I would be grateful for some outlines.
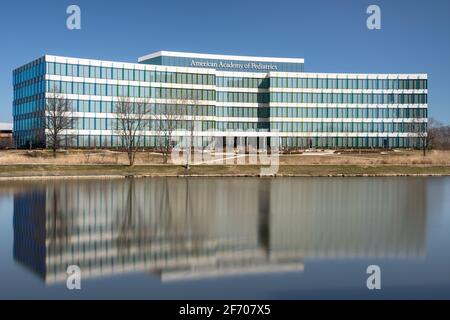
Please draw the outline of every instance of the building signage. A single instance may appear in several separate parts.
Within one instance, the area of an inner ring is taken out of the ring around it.
[[[261,70],[270,71],[274,71],[278,70],[277,65],[273,64],[267,64],[259,62],[239,62],[239,63],[231,61],[199,61],[192,59],[190,66],[193,67],[214,68],[217,69],[235,69],[248,70],[252,70],[263,71]]]

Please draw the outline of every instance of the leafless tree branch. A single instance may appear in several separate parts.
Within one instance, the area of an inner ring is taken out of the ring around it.
[[[73,114],[72,105],[71,101],[64,96],[64,93],[54,86],[50,91],[51,97],[46,100],[46,122],[45,127],[47,130],[47,146],[53,150],[53,156],[56,157],[56,152],[60,147],[63,140],[67,139],[67,135],[63,135],[64,131],[73,129],[75,121]]]
[[[129,163],[130,166],[134,165],[136,153],[140,145],[140,142],[143,136],[144,131],[148,128],[149,121],[148,116],[150,112],[150,103],[146,100],[133,102],[129,97],[119,97],[115,105],[116,125],[116,130],[117,134],[120,138],[122,146],[127,152]]]

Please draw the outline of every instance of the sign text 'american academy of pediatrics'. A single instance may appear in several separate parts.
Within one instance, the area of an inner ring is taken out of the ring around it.
[[[192,67],[215,68],[235,69],[250,70],[278,70],[277,65],[271,64],[266,64],[258,62],[249,62],[239,63],[228,61],[217,61],[219,62],[211,61],[199,61],[192,59],[190,66]]]

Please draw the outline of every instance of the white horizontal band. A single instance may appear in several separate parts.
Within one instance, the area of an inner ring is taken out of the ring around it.
[[[306,138],[317,137],[340,137],[344,138],[355,137],[366,138],[364,137],[383,138],[389,137],[392,138],[398,138],[419,137],[422,135],[415,133],[377,132],[286,132],[264,131],[220,131],[214,130],[216,131],[194,131],[194,138],[199,137],[221,137],[225,136],[230,137],[302,137]],[[72,135],[85,136],[89,135],[108,136],[120,136],[117,130],[80,130],[74,129],[72,130],[65,130],[60,133],[64,135]],[[172,136],[177,137],[190,136],[191,132],[186,130],[176,130],[178,131],[173,131]],[[137,132],[138,135],[143,136],[155,136],[164,135],[160,132],[154,131],[146,131],[142,132]],[[48,128],[45,133],[49,133]]]
[[[298,107],[307,108],[350,108],[375,109],[379,108],[396,109],[419,108],[424,108],[424,109],[428,108],[428,104],[362,104],[340,103],[339,104],[333,103],[299,103],[277,102],[271,102],[269,107],[277,107],[300,108]]]
[[[426,73],[410,74],[376,74],[344,73],[315,73],[293,72],[280,72],[273,71],[269,72],[269,77],[282,77],[305,78],[340,79],[362,79],[360,80],[368,79],[395,80],[399,79],[408,80],[406,79],[415,80],[426,80],[428,76]]]
[[[138,58],[138,62],[140,62],[157,57],[164,56],[172,57],[195,58],[201,59],[222,60],[235,60],[246,61],[269,62],[294,63],[304,63],[304,58],[291,58],[269,57],[245,56],[230,55],[210,54],[192,53],[184,52],[162,51],[158,51]]]
[[[142,102],[146,103],[169,104],[177,104],[182,105],[186,104],[193,105],[210,105],[214,106],[217,102],[214,100],[185,100],[179,99],[157,98],[147,98],[129,97],[130,102]],[[70,94],[61,94],[61,96],[67,99],[74,100],[89,100],[96,101],[115,102],[119,101],[121,97],[115,96],[104,96],[92,95]],[[45,95],[46,98],[50,98],[54,97],[54,94],[50,92],[46,92]]]
[[[194,84],[171,83],[169,82],[156,82],[138,81],[122,80],[118,80],[99,78],[89,78],[81,77],[65,76],[45,74],[45,80],[57,81],[74,82],[81,83],[98,84],[119,85],[128,86],[126,85],[134,86],[156,88],[166,88],[187,89],[210,90],[216,90],[216,85]]]
[[[262,107],[269,107],[269,103],[252,103],[238,102],[234,102],[216,101],[215,104],[216,106],[221,107],[247,107],[251,108]]]
[[[329,123],[426,123],[428,118],[306,118],[296,117],[298,118],[292,117],[270,117],[270,122],[276,122],[295,123],[299,122],[304,123],[302,122]]]
[[[273,93],[335,93],[340,94],[338,93],[349,94],[427,94],[427,89],[334,89],[312,88],[288,88],[274,87],[270,87],[270,92]]]
[[[235,87],[215,87],[216,91],[221,92],[233,92],[252,93],[269,93],[269,90],[267,89],[255,88]]]

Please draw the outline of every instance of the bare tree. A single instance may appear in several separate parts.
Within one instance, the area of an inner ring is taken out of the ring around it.
[[[45,126],[47,133],[46,135],[47,139],[47,146],[53,149],[53,157],[56,157],[56,152],[60,147],[63,140],[68,138],[64,135],[65,131],[73,128],[75,120],[73,116],[72,105],[71,101],[65,97],[63,92],[56,87],[53,87],[50,91],[51,97],[46,100],[46,117]]]
[[[422,146],[423,154],[423,156],[426,156],[426,151],[428,147],[428,134],[427,130],[425,130],[426,123],[423,122],[418,119],[414,119],[410,124],[410,132],[414,134],[416,141],[420,141]]]
[[[428,135],[427,140],[428,138],[428,146],[434,149],[450,149],[450,126],[442,123],[438,121],[433,118],[429,118],[427,126]]]
[[[192,152],[194,152],[194,135],[196,124],[196,109],[195,111],[192,107],[192,112],[190,116],[191,118],[189,124],[189,133],[190,133],[187,145],[186,146],[186,164],[185,166],[186,170],[190,170],[190,164],[192,160]]]
[[[185,166],[186,170],[190,170],[191,157],[192,153],[195,152],[194,147],[194,136],[195,130],[197,126],[197,106],[199,99],[199,95],[198,90],[197,92],[186,95],[188,96],[181,97],[178,101],[179,104],[183,105],[186,109],[189,104],[191,106],[191,110],[189,126],[188,130],[190,134],[188,142],[186,146],[186,164]],[[203,148],[202,150],[202,158],[203,156]]]
[[[174,134],[177,129],[179,123],[183,116],[182,110],[178,104],[167,104],[163,105],[160,105],[159,109],[155,111],[154,122],[154,130],[157,136],[159,146],[163,154],[163,159],[164,163],[168,163],[168,158],[174,145]]]
[[[170,154],[174,144],[174,134],[180,121],[186,113],[186,111],[193,102],[190,94],[185,96],[181,96],[175,100],[175,104],[168,104],[162,107],[162,110],[157,110],[157,114],[155,116],[155,130],[158,134],[159,144],[162,149],[164,157],[164,163],[167,163],[169,154]],[[193,120],[191,120],[191,123],[187,129],[191,132],[190,138],[192,138],[194,125]],[[191,119],[195,116],[195,112],[191,117]],[[193,143],[191,139],[189,144]]]
[[[117,122],[116,127],[117,134],[121,140],[122,147],[126,150],[130,166],[134,165],[136,153],[139,147],[144,132],[148,126],[149,119],[147,118],[150,111],[150,104],[145,100],[137,101],[133,102],[129,97],[119,97],[115,105],[115,113]]]
[[[158,137],[160,147],[163,153],[164,159],[164,163],[167,163],[169,156],[174,145],[174,138],[175,132],[178,128],[180,122],[188,112],[185,111],[191,108],[189,125],[188,123],[186,130],[190,132],[188,143],[192,151],[194,130],[196,121],[196,110],[195,105],[198,100],[198,93],[186,93],[176,98],[174,104],[167,104],[160,107],[161,109],[155,111],[154,129]],[[191,153],[188,151],[188,158]],[[189,164],[189,160],[186,160]]]

